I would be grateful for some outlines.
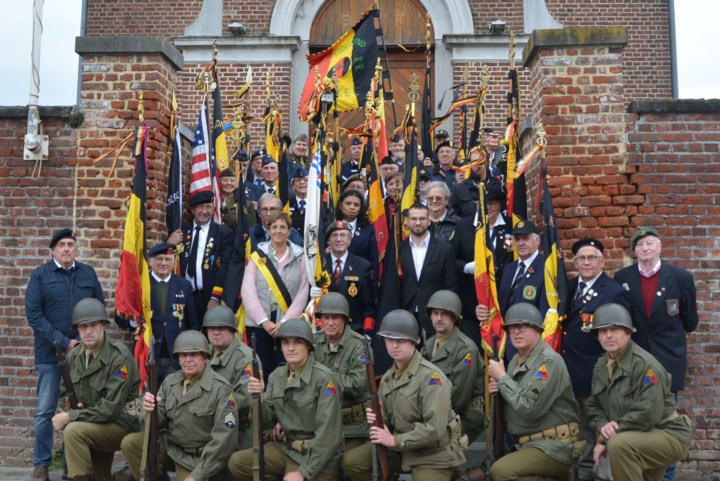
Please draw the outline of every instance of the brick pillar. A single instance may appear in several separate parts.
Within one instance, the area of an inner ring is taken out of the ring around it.
[[[79,37],[76,43],[76,51],[82,56],[81,107],[86,122],[77,130],[77,178],[75,194],[75,223],[84,247],[81,255],[84,260],[91,259],[106,292],[106,300],[112,301],[116,279],[134,167],[131,140],[118,158],[113,176],[107,177],[115,153],[98,162],[93,161],[118,145],[124,137],[139,125],[138,92],[143,92],[144,118],[149,130],[149,139],[147,152],[148,168],[147,238],[150,245],[166,236],[164,223],[169,157],[167,152],[172,91],[178,72],[182,67],[182,55],[170,44],[160,37]]]
[[[569,248],[575,240],[587,236],[597,237],[605,244],[610,262],[606,267],[611,270],[621,267],[622,252],[625,247],[629,220],[644,199],[628,181],[625,107],[622,60],[622,51],[628,40],[627,29],[612,27],[534,31],[523,53],[524,65],[528,70],[526,77],[531,79],[529,99],[525,99],[534,123],[542,122],[547,133],[548,144],[546,150],[549,179],[565,249]]]

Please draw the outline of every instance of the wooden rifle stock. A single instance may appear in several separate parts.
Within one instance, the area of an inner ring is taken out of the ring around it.
[[[366,334],[363,340],[366,357],[366,366],[368,381],[369,398],[372,403],[372,408],[376,417],[373,425],[382,429],[385,425],[382,415],[382,410],[378,392],[378,388],[375,380],[374,361],[373,362],[370,346],[370,339]],[[391,476],[388,459],[387,447],[377,444],[374,445],[380,470],[380,481],[389,481]],[[377,472],[373,472],[373,479],[377,478]]]
[[[493,408],[492,412],[493,418],[493,437],[492,441],[493,447],[493,457],[495,461],[505,455],[505,421],[503,401],[502,397],[498,391],[492,395]],[[492,338],[493,360],[499,361],[499,336],[493,333]]]
[[[78,409],[78,405],[79,401],[75,392],[74,387],[68,366],[65,358],[64,353],[59,341],[54,342],[54,346],[58,359],[58,366],[60,369],[66,392],[65,401],[65,411],[68,411],[72,409]]]
[[[155,406],[152,412],[145,412],[145,429],[143,443],[143,450],[141,462],[140,481],[156,481],[159,477],[160,472],[159,453],[159,434],[158,415],[157,394],[159,390],[157,372],[157,367],[154,355],[154,350],[155,338],[151,335],[148,357],[146,362],[147,374],[147,392],[152,393],[155,398]]]
[[[253,481],[261,481],[265,480],[264,469],[265,462],[264,457],[264,445],[263,428],[261,394],[252,394],[252,417],[253,463],[252,467],[253,475]],[[256,348],[256,337],[254,333],[251,336],[252,358],[252,374],[254,378],[261,379],[261,376]]]

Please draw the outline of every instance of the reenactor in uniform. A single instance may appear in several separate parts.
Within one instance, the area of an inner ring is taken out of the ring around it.
[[[471,444],[485,427],[484,402],[484,386],[485,368],[483,359],[475,342],[462,332],[459,325],[462,318],[462,308],[460,298],[453,291],[441,290],[433,294],[427,304],[426,310],[436,331],[435,335],[429,339],[427,347],[432,364],[440,368],[452,383],[451,406],[460,417],[463,431]]]
[[[281,325],[276,336],[286,362],[270,374],[266,391],[263,395],[263,421],[267,427],[272,427],[271,441],[264,444],[265,472],[268,479],[281,479],[288,481],[314,480],[319,481],[336,481],[339,477],[339,465],[342,443],[341,409],[342,399],[342,389],[330,369],[315,361],[312,355],[314,338],[309,325],[303,319],[291,319]],[[228,462],[229,473],[242,480],[253,480],[253,448],[233,453]],[[250,394],[263,394],[263,380],[252,377],[247,386]]]
[[[234,192],[237,187],[237,183],[234,170],[231,168],[226,168],[220,172],[219,177],[220,177],[221,203],[221,208],[220,206],[222,225],[234,229],[237,223],[237,200],[235,199]]]
[[[579,429],[577,408],[568,371],[560,355],[541,339],[543,328],[543,317],[534,305],[527,303],[518,303],[509,308],[504,319],[504,325],[508,336],[518,352],[511,360],[506,373],[503,361],[490,360],[488,369],[491,378],[489,386],[490,392],[499,392],[504,401],[508,433],[517,439],[516,450],[502,457],[491,466],[490,474],[492,481],[509,481],[554,478],[564,479],[572,474],[573,455],[584,447],[577,443]]]
[[[661,481],[668,466],[684,458],[692,440],[691,422],[687,416],[677,414],[675,398],[671,390],[671,377],[656,358],[630,339],[635,330],[628,310],[620,304],[610,303],[596,308],[592,329],[606,352],[595,365],[592,378],[592,394],[585,404],[590,425],[599,437],[593,453],[596,466],[602,465],[602,458],[607,456],[613,481]]]
[[[315,335],[315,357],[316,361],[331,369],[342,389],[342,415],[345,450],[348,451],[366,442],[369,438],[369,427],[365,420],[365,409],[370,408],[366,364],[369,354],[365,352],[362,336],[349,328],[350,323],[349,306],[347,300],[339,293],[329,292],[320,298],[315,313],[317,319],[322,323],[323,331]]]
[[[157,398],[149,392],[143,396],[143,407],[146,412],[152,411],[157,403],[159,428],[163,430],[160,436],[159,461],[165,469],[176,472],[176,479],[188,481],[198,480],[209,481],[224,479],[226,462],[231,453],[236,450],[238,440],[237,427],[237,407],[233,389],[229,382],[209,367],[210,348],[204,335],[197,331],[184,331],[175,341],[173,353],[180,363],[181,371],[169,375],[160,387]],[[121,445],[123,453],[134,478],[139,479],[142,458],[144,433],[134,433],[125,437]]]
[[[77,481],[110,480],[114,452],[120,449],[121,440],[127,435],[140,429],[136,396],[140,381],[136,363],[132,355],[122,343],[110,339],[105,332],[105,327],[109,323],[104,304],[95,298],[86,298],[77,303],[72,312],[72,325],[79,330],[81,345],[71,350],[66,359],[79,407],[65,411],[65,395],[68,391],[68,386],[61,382],[59,411],[52,419],[53,427],[62,434],[69,478]]]
[[[388,447],[388,459],[391,473],[410,472],[414,481],[449,481],[465,461],[463,450],[467,445],[467,438],[461,435],[460,419],[451,408],[451,383],[440,369],[423,358],[415,348],[419,342],[417,321],[410,312],[403,310],[393,310],[383,318],[378,335],[384,338],[388,352],[394,364],[382,378],[379,390],[382,406],[382,414],[385,425],[382,429],[373,425],[370,430],[370,442]],[[369,481],[373,479],[372,473],[374,450],[372,444],[365,444],[346,453],[342,462],[343,470],[353,481]],[[368,423],[373,423],[376,415],[370,408],[367,412]]]
[[[241,450],[252,446],[252,433],[250,425],[250,412],[252,400],[247,391],[247,385],[252,373],[252,350],[237,338],[237,329],[235,316],[232,310],[226,306],[221,305],[207,312],[203,321],[203,327],[211,345],[211,356],[210,367],[217,373],[229,381],[234,390],[238,414],[237,424],[239,433],[239,446]]]

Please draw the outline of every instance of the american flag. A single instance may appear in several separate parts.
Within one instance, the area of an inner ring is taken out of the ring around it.
[[[191,183],[189,192],[190,198],[200,191],[212,191],[213,187],[209,151],[207,141],[208,137],[206,105],[203,100],[193,143]]]

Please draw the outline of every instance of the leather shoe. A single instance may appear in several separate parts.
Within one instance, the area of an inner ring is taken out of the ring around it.
[[[42,466],[35,466],[32,475],[31,481],[49,481],[49,472],[48,467]]]

